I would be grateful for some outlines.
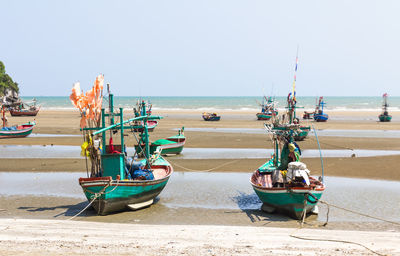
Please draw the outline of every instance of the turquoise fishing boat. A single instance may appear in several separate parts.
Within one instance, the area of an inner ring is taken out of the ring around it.
[[[308,135],[309,131],[310,133],[311,127],[309,126],[304,126],[300,125],[300,120],[296,116],[296,109],[300,107],[295,106],[297,103],[295,86],[296,80],[296,75],[298,63],[298,58],[296,55],[296,62],[295,67],[294,78],[292,88],[292,92],[289,93],[287,97],[287,113],[283,115],[282,114],[282,118],[276,118],[273,122],[275,127],[285,127],[288,125],[299,125],[299,129],[298,129],[294,132],[293,137],[295,141],[301,141],[305,139]]]
[[[158,120],[163,117],[158,116],[144,115],[124,120],[123,112],[123,108],[119,108],[119,112],[114,112],[113,103],[113,95],[109,92],[109,110],[107,114],[104,108],[99,112],[94,109],[91,113],[95,113],[94,118],[89,121],[86,119],[88,125],[85,126],[81,125],[85,140],[82,146],[82,153],[91,164],[90,172],[86,178],[79,178],[79,183],[87,199],[98,215],[104,215],[114,212],[129,210],[136,210],[151,205],[164,188],[173,172],[171,164],[162,157],[158,149],[151,155],[149,146],[147,121],[152,120]],[[126,132],[135,130],[136,129],[143,129],[142,138],[145,143],[143,150],[143,159],[135,159],[127,156],[125,141]],[[71,95],[71,100],[79,100],[82,98]],[[88,104],[88,107],[102,105],[97,103],[92,104]],[[103,79],[98,77],[100,85]],[[106,118],[110,123],[106,127]],[[95,95],[103,95],[99,91]],[[83,111],[82,113],[89,113],[92,111]],[[133,125],[139,121],[140,125]],[[101,96],[98,98],[101,102]],[[119,119],[118,123],[115,119]]]
[[[392,118],[391,114],[390,116],[387,109],[389,106],[387,102],[387,98],[388,94],[386,93],[384,94],[383,95],[383,101],[382,110],[382,114],[379,115],[379,121],[382,122],[390,122]]]
[[[260,112],[256,114],[257,118],[257,120],[270,120],[273,116],[277,116],[278,115],[278,111],[275,107],[275,102],[272,97],[268,97],[264,96],[263,101],[261,104],[259,104],[261,107],[261,112]]]
[[[250,182],[255,192],[262,202],[262,210],[269,213],[280,212],[288,215],[296,219],[300,219],[304,217],[309,213],[318,213],[317,203],[325,189],[322,176],[321,180],[310,176],[310,172],[307,168],[305,164],[300,162],[301,151],[298,145],[294,141],[294,135],[301,127],[297,124],[285,124],[287,125],[277,127],[270,125],[265,125],[269,133],[273,133],[274,153],[271,159],[257,169],[250,178]]]
[[[150,144],[150,154],[153,154],[157,149],[158,147],[161,151],[161,155],[181,154],[179,153],[181,153],[184,147],[186,141],[186,137],[184,135],[184,127],[181,127],[183,128],[179,130],[177,135],[162,139],[157,140],[155,141]],[[135,149],[137,154],[142,154],[142,150],[140,149],[144,148],[144,144],[145,145],[143,141],[141,141],[141,146],[137,145],[135,145]],[[140,137],[143,138],[143,136]]]

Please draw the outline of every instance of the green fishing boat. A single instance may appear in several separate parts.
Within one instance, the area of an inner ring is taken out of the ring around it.
[[[155,141],[150,144],[150,154],[153,154],[157,149],[158,147],[161,151],[161,155],[177,154],[181,153],[185,144],[186,138],[184,135],[184,127],[182,127],[182,129],[178,131],[177,135],[162,139],[160,139]],[[144,143],[145,142],[141,141],[141,146],[137,145],[135,145],[136,154],[137,152],[140,156],[142,154],[142,150],[140,149],[144,148]],[[140,137],[143,138],[143,136]]]
[[[263,203],[262,210],[271,213],[277,211],[285,213],[296,219],[304,218],[310,212],[318,213],[316,205],[322,194],[325,189],[322,176],[321,180],[310,177],[310,173],[305,164],[300,162],[301,150],[294,140],[303,140],[307,135],[311,127],[304,127],[300,126],[298,117],[296,119],[296,93],[295,89],[296,73],[295,73],[292,92],[287,96],[287,115],[282,117],[282,119],[277,118],[273,124],[268,125],[264,124],[267,130],[272,136],[274,148],[274,153],[271,159],[257,169],[251,176],[250,182],[255,192]],[[295,72],[297,71],[297,65],[298,59],[296,56],[296,65]]]
[[[130,209],[136,210],[151,205],[166,185],[173,171],[172,166],[161,155],[158,149],[151,155],[149,146],[147,120],[159,120],[163,117],[158,116],[144,115],[125,120],[123,114],[123,108],[119,108],[119,111],[115,112],[112,104],[113,100],[113,95],[109,93],[109,110],[107,114],[104,108],[100,111],[94,110],[80,112],[84,115],[86,113],[94,113],[93,117],[81,117],[87,122],[84,126],[81,119],[81,127],[84,134],[85,141],[82,146],[82,153],[91,164],[90,173],[88,168],[88,177],[84,178],[79,178],[79,183],[87,199],[98,215],[105,215],[113,212],[122,211]],[[142,139],[145,143],[143,150],[143,159],[135,159],[127,156],[125,141],[126,132],[135,130],[136,129],[143,129]],[[96,102],[93,104],[88,104],[88,107],[95,106],[101,106],[101,102]],[[94,94],[99,96],[99,101],[101,101],[102,93],[96,92]],[[82,98],[71,95],[71,100],[81,99]],[[132,125],[138,121],[141,125],[140,126]],[[106,125],[106,118],[110,124]],[[102,79],[98,78],[102,85]]]
[[[264,96],[263,101],[260,105],[260,102],[259,104],[261,107],[261,112],[260,112],[256,114],[257,118],[257,120],[270,120],[273,116],[277,116],[278,115],[278,111],[275,107],[275,102],[273,98]]]
[[[280,118],[276,118],[273,122],[276,128],[277,127],[285,127],[288,125],[293,125],[291,124],[299,125],[299,129],[296,129],[296,130],[293,135],[293,139],[296,141],[301,141],[305,139],[308,135],[309,131],[310,133],[311,127],[309,126],[304,126],[300,125],[300,120],[296,116],[296,109],[301,107],[296,106],[297,103],[295,86],[296,82],[296,75],[298,64],[298,58],[296,55],[296,62],[295,67],[294,78],[292,88],[292,92],[289,93],[287,97],[287,113],[283,115],[281,119]]]
[[[300,219],[304,217],[309,213],[318,213],[317,203],[325,189],[323,182],[323,177],[321,180],[311,177],[310,173],[305,164],[300,162],[301,151],[298,145],[294,141],[294,135],[301,127],[297,124],[285,124],[287,125],[277,127],[270,125],[266,125],[268,132],[273,134],[274,153],[271,159],[257,169],[251,176],[250,182],[255,192],[262,202],[262,210],[269,213],[280,212],[288,215],[296,219]]]
[[[390,122],[392,118],[391,114],[390,116],[387,109],[389,106],[387,102],[387,98],[388,94],[386,93],[384,94],[383,95],[383,101],[382,110],[382,114],[379,115],[379,121],[382,122]]]

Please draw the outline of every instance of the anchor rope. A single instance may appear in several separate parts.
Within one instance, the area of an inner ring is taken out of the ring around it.
[[[82,213],[89,207],[90,207],[95,200],[102,195],[107,194],[112,192],[117,188],[119,184],[119,180],[117,180],[117,183],[115,187],[111,190],[107,192],[105,192],[106,188],[110,186],[111,186],[112,181],[109,181],[109,182],[100,192],[96,193],[84,187],[85,193],[86,191],[92,194],[94,194],[94,196],[93,198],[86,207],[83,208],[80,212],[68,219],[66,220],[71,220],[78,216]]]
[[[330,146],[335,148],[335,147],[337,148],[341,148],[349,150],[354,151],[354,149],[349,147],[343,146],[341,146],[337,145],[324,142],[319,141],[320,144]],[[309,137],[311,140],[318,141],[312,137]]]
[[[379,220],[388,223],[398,225],[400,226],[400,222],[392,221],[370,215],[359,212],[342,207],[332,204],[322,200],[319,200],[320,203],[325,204],[328,206],[334,207],[342,210],[345,211],[351,212],[351,213],[359,215],[370,218],[377,220]],[[329,215],[329,210],[328,213]]]
[[[211,171],[227,165],[232,163],[240,161],[240,159],[235,159],[237,160],[230,161],[225,163],[209,169],[202,170],[198,170],[187,168],[171,161],[172,160],[168,160],[168,162],[169,162],[176,166],[188,171],[195,172],[209,172]]]

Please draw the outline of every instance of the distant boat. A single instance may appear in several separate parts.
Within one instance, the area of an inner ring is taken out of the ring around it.
[[[33,99],[31,103],[33,102],[32,106],[31,104],[27,102],[23,102],[16,106],[10,107],[9,110],[11,116],[36,116],[38,113],[40,109],[40,106],[36,106],[36,99]]]
[[[5,110],[3,105],[1,108],[2,115],[2,119],[3,123],[2,127],[0,130],[0,139],[7,138],[19,138],[29,136],[32,132],[36,124],[35,122],[30,122],[19,125],[11,126],[7,126],[7,119],[5,115]]]
[[[158,147],[161,151],[161,155],[177,154],[181,153],[185,144],[186,139],[184,135],[184,128],[182,127],[183,128],[179,131],[177,135],[162,139],[157,140],[151,143],[150,146],[150,154],[154,154]],[[143,143],[142,142],[140,148],[139,145],[135,145],[135,149],[137,154],[141,155],[142,151],[143,148],[144,150],[145,144]]]
[[[204,112],[202,115],[203,119],[206,121],[219,121],[221,117],[222,116],[217,115],[217,113],[208,113]]]
[[[326,122],[328,119],[328,114],[324,113],[323,109],[325,104],[327,104],[323,101],[323,97],[320,97],[314,113],[314,115],[313,117],[315,121],[320,122]]]
[[[273,116],[277,116],[278,114],[278,112],[276,108],[275,107],[275,103],[272,97],[268,97],[268,98],[264,96],[262,105],[261,103],[260,105],[261,107],[261,112],[260,112],[256,114],[257,118],[257,120],[270,120]]]
[[[158,123],[158,121],[156,120],[149,120],[146,122],[147,126],[148,132],[153,132],[153,130],[157,127]],[[145,129],[143,128],[144,126],[143,121],[136,121],[135,124],[134,132],[141,132]]]
[[[21,110],[15,109],[10,109],[9,111],[12,117],[13,116],[36,116],[38,113],[40,109],[40,106],[39,108],[31,109],[19,109]]]
[[[292,92],[289,93],[287,97],[287,113],[282,115],[282,119],[278,118],[272,123],[274,123],[274,127],[278,129],[280,127],[282,127],[282,129],[286,129],[287,125],[292,125],[299,126],[299,129],[296,129],[295,133],[293,135],[294,140],[297,141],[301,141],[305,139],[308,135],[311,129],[310,126],[304,126],[300,125],[300,120],[296,116],[296,109],[300,107],[296,107],[297,102],[296,95],[295,85],[296,81],[296,75],[298,62],[298,58],[296,55],[296,61],[294,77],[292,88]]]
[[[387,109],[389,105],[388,106],[387,100],[388,94],[384,92],[383,97],[382,114],[379,115],[379,118],[380,122],[390,122],[392,118],[392,116],[388,113]]]

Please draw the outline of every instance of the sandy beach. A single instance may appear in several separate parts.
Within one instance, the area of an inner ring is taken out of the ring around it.
[[[109,254],[168,255],[182,254],[187,255],[207,254],[212,255],[252,254],[257,255],[297,255],[301,250],[302,255],[373,255],[374,253],[359,245],[340,242],[310,241],[290,237],[299,227],[299,222],[280,216],[267,215],[255,209],[251,211],[191,208],[170,209],[157,203],[148,208],[136,212],[120,213],[99,217],[90,210],[72,221],[66,221],[86,206],[87,202],[81,198],[28,196],[0,196],[0,237],[0,255],[22,254],[39,255],[68,254],[88,255],[95,253]],[[178,128],[184,126],[187,139],[185,148],[262,149],[271,147],[270,137],[264,133],[241,133],[239,129],[262,129],[264,122],[256,120],[254,113],[242,111],[221,113],[223,117],[220,122],[203,122],[200,112],[165,111],[157,114],[165,116],[151,136],[151,141],[176,134]],[[350,241],[362,244],[384,255],[400,254],[398,247],[400,226],[373,221],[357,222],[331,222],[325,227],[321,227],[322,221],[311,216],[306,220],[305,229],[299,230],[299,234],[308,237]],[[58,145],[80,146],[83,139],[79,136],[61,136],[66,135],[79,135],[79,114],[75,111],[56,111],[42,110],[36,118],[37,126],[33,132],[44,136],[32,136],[25,138],[0,140],[0,145],[39,145],[47,148]],[[400,175],[398,171],[399,155],[389,155],[361,157],[354,153],[353,157],[334,157],[324,158],[324,171],[326,176],[343,177],[396,181],[400,181]],[[379,113],[363,112],[330,112],[331,120],[326,123],[302,122],[313,126],[318,130],[400,131],[400,113],[394,112],[392,123],[380,123],[373,119]],[[0,173],[49,172],[87,172],[84,158],[1,158]],[[267,160],[267,154],[264,159],[183,159],[168,157],[176,172],[206,171],[222,173],[245,173],[249,175]],[[379,151],[400,150],[400,138],[374,137],[319,136],[319,141],[322,149],[337,149],[351,153],[353,149],[375,150]],[[303,158],[314,176],[321,175],[320,158]],[[310,136],[299,144],[302,149],[319,149],[315,137]],[[234,132],[192,131],[188,128],[234,128],[239,130]],[[10,123],[20,123],[34,119],[28,117],[10,118]],[[134,145],[134,137],[126,137],[128,146]],[[111,240],[105,235],[108,231],[117,235]],[[79,220],[79,229],[74,225]]]
[[[3,219],[0,222],[0,240],[1,244],[0,251],[1,255],[21,255],[29,252],[29,255],[91,255],[95,254],[110,255],[220,255],[342,255],[376,255],[374,251],[382,255],[395,255],[400,253],[398,245],[400,239],[397,232],[388,232],[356,231],[295,229],[260,227],[243,227],[203,225],[156,225],[96,223],[80,221],[78,229],[75,222],[70,221]]]

